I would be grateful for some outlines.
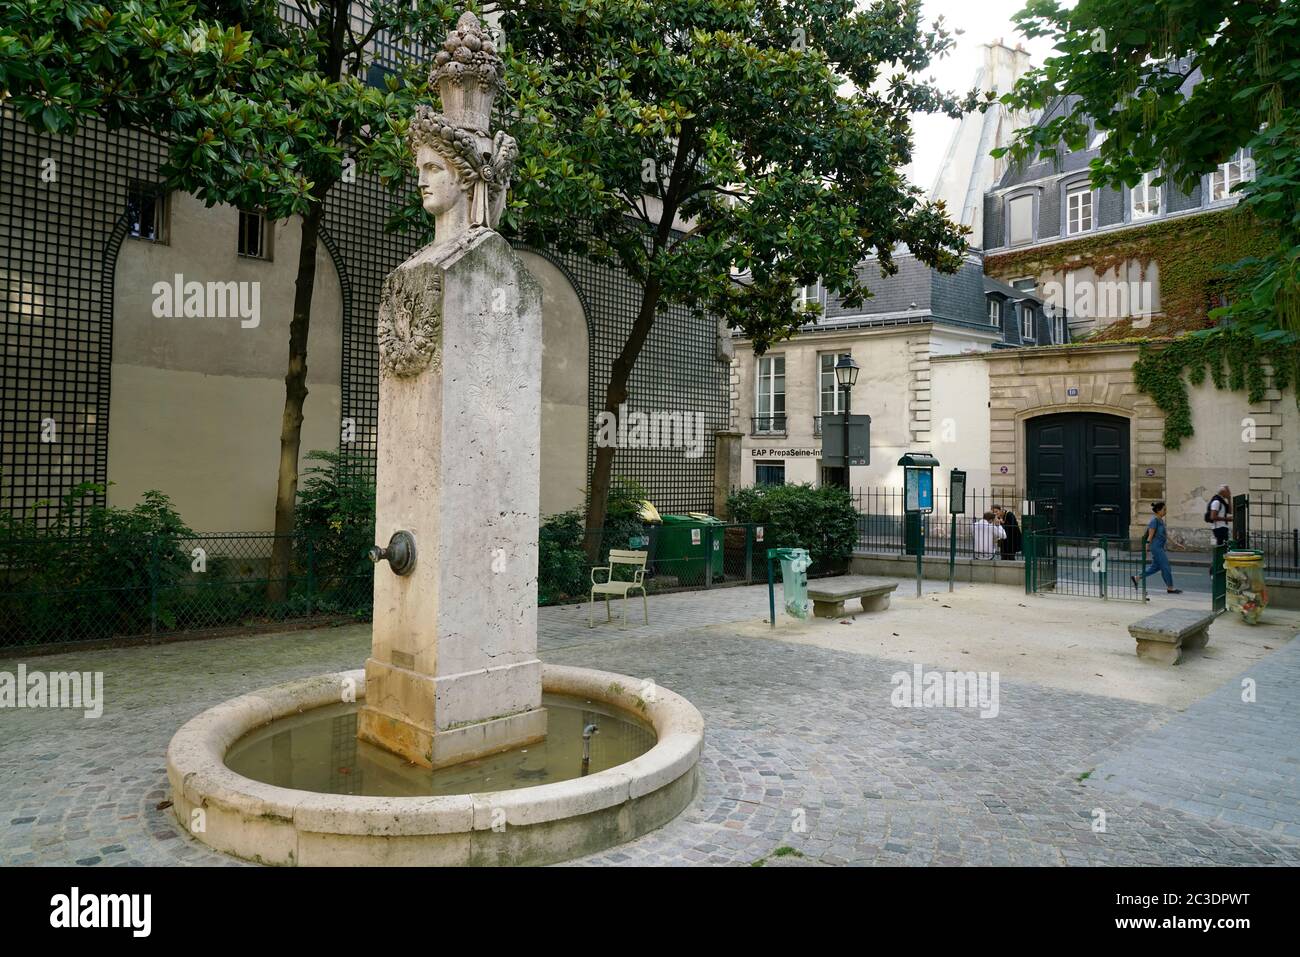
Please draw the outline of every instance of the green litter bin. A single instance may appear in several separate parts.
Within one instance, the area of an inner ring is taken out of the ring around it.
[[[773,600],[773,583],[771,579],[771,564],[773,560],[779,562],[782,580],[784,609],[791,616],[802,619],[809,618],[809,609],[807,572],[811,564],[809,552],[801,548],[776,548],[768,550],[769,568],[769,601]],[[775,610],[773,605],[772,614],[775,626]]]
[[[681,585],[705,585],[706,571],[711,565],[713,581],[720,581],[724,574],[724,521],[698,512],[683,515],[664,514],[658,533],[655,552],[656,573],[674,576]]]

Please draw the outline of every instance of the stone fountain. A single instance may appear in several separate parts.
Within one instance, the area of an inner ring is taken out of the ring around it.
[[[491,107],[501,86],[502,62],[475,15],[465,13],[431,67],[442,110],[420,107],[409,128],[424,209],[435,218],[435,239],[387,277],[378,314],[380,386],[376,521],[383,546],[371,550],[376,566],[372,650],[363,670],[319,676],[254,692],[202,713],[177,731],[167,755],[176,818],[196,839],[240,857],[278,864],[486,864],[547,862],[605,847],[659,826],[682,810],[694,793],[704,722],[689,702],[643,678],[544,664],[536,656],[542,322],[540,287],[496,230],[517,150],[513,138],[490,129]],[[398,791],[355,793],[356,779],[301,787],[301,770],[320,749],[310,727],[328,728],[333,750],[316,764],[371,767],[370,778]],[[636,757],[589,774],[590,738],[605,720],[649,736]],[[494,789],[511,769],[550,783]],[[263,768],[238,754],[264,753],[265,774],[249,777],[230,767]],[[530,750],[552,754],[544,771],[524,769]],[[558,707],[563,710],[565,731],[548,735],[548,711]],[[355,728],[351,749],[338,750],[339,727]],[[572,760],[578,728],[583,727],[582,761]]]

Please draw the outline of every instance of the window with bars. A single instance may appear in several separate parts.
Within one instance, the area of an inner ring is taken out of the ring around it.
[[[264,213],[259,211],[239,210],[238,254],[244,257],[270,260],[269,224]]]
[[[1093,228],[1093,191],[1089,188],[1078,188],[1067,192],[1067,236],[1089,231]]]

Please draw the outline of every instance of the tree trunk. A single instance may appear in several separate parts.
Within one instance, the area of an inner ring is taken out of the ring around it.
[[[621,404],[627,400],[630,375],[654,323],[663,283],[655,274],[654,261],[661,251],[667,249],[681,199],[689,188],[695,161],[688,159],[694,151],[694,127],[688,120],[678,140],[671,179],[662,203],[646,276],[640,308],[627,340],[612,366],[603,411],[618,416]],[[588,561],[594,564],[599,560],[603,527],[606,519],[615,446],[598,447],[590,479],[586,519],[586,553]]]
[[[303,409],[308,390],[306,385],[308,340],[316,271],[319,231],[323,213],[323,200],[318,196],[302,219],[301,236],[292,320],[290,326],[288,366],[285,378],[285,401],[282,419],[275,513],[275,534],[269,571],[267,597],[270,602],[283,601],[287,596],[293,540]]]
[[[604,411],[616,416],[620,415],[620,407],[628,398],[628,383],[632,369],[652,328],[661,291],[661,284],[657,278],[652,278],[644,285],[641,306],[628,338],[611,368],[610,379],[606,391]],[[586,550],[588,561],[594,564],[598,561],[601,547],[601,534],[606,518],[615,445],[598,447],[589,486],[586,520]]]

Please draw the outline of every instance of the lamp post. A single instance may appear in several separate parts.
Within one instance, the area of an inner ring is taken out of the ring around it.
[[[844,476],[844,488],[850,489],[849,407],[851,390],[855,384],[859,371],[859,367],[849,354],[840,356],[834,368],[836,379],[842,393]]]

